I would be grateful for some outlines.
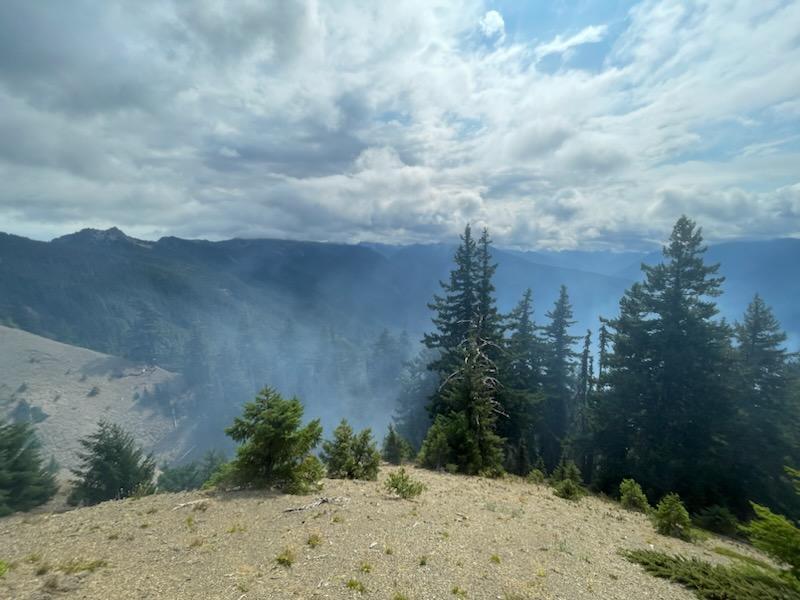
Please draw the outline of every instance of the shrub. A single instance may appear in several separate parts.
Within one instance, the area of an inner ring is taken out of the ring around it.
[[[689,515],[678,494],[674,493],[670,493],[663,497],[657,505],[654,515],[654,520],[657,531],[661,534],[683,539],[688,540],[691,538],[691,523]]]
[[[91,388],[87,394],[88,397],[93,397],[98,395],[100,391],[99,387],[95,385]]]
[[[728,566],[711,564],[696,558],[688,559],[678,556],[671,556],[651,550],[633,550],[622,553],[628,560],[642,565],[647,572],[657,577],[668,579],[696,591],[698,597],[709,600],[787,600],[798,597],[798,585],[784,579],[774,570],[767,570],[744,565]]]
[[[445,419],[442,415],[438,415],[429,429],[423,442],[418,457],[418,463],[422,466],[431,469],[439,470],[449,463],[450,453],[450,449],[447,436]]]
[[[526,475],[526,479],[529,483],[540,484],[544,482],[545,476],[543,472],[539,468],[534,468]]]
[[[584,495],[585,492],[581,486],[577,484],[571,479],[564,479],[555,484],[554,494],[559,497],[569,500],[577,500]]]
[[[702,510],[694,516],[694,521],[697,526],[702,528],[722,535],[731,536],[735,536],[739,531],[739,522],[735,515],[726,507],[717,505],[713,505]]]
[[[619,486],[620,496],[620,503],[625,509],[647,513],[651,510],[648,500],[641,487],[634,479],[623,479]]]
[[[563,456],[551,475],[551,482],[555,484],[562,481],[569,480],[579,486],[582,484],[582,478],[580,470],[574,461],[570,460],[565,460]]]
[[[2,560],[0,560],[0,578],[4,577],[7,572],[8,572],[9,568],[9,567],[8,563]]]
[[[417,497],[426,489],[424,484],[411,478],[407,473],[403,467],[398,470],[390,473],[384,485],[388,491],[397,495],[404,499],[409,499]]]
[[[39,442],[30,423],[24,422],[9,424],[0,421],[0,517],[16,511],[25,511],[45,503],[55,495],[57,488],[53,474],[48,471],[42,460]]]
[[[108,500],[128,497],[136,492],[138,496],[154,491],[152,483],[155,467],[153,457],[145,454],[136,446],[134,438],[118,425],[100,421],[96,432],[79,441],[84,450],[78,453],[81,463],[80,467],[71,471],[78,478],[72,482],[74,486],[68,498],[68,502],[73,505],[82,504],[92,505]]]
[[[376,480],[380,462],[380,455],[372,438],[370,429],[366,429],[355,435],[347,420],[343,419],[334,431],[334,439],[323,443],[322,459],[327,468],[328,476],[332,478]]]
[[[565,460],[563,457],[551,476],[551,481],[555,488],[554,493],[559,497],[570,500],[577,500],[586,493],[582,486],[582,479],[580,471],[576,464],[571,460]]]
[[[159,491],[175,492],[200,488],[225,463],[225,456],[220,452],[211,449],[205,455],[201,461],[196,461],[183,465],[172,467],[164,466],[158,480],[158,487]]]
[[[275,390],[265,386],[254,400],[245,404],[242,416],[235,419],[233,425],[225,430],[226,434],[240,444],[234,459],[219,469],[212,477],[209,483],[219,487],[262,487],[275,486],[289,493],[305,493],[317,485],[323,474],[322,464],[310,453],[320,441],[322,430],[319,420],[315,419],[302,428],[303,406],[297,398],[286,400]]]
[[[773,513],[766,507],[753,503],[752,506],[757,516],[746,525],[741,528],[747,535],[754,546],[779,561],[787,564],[791,567],[791,571],[795,578],[800,578],[800,530],[784,516]]]
[[[352,578],[347,581],[346,586],[351,590],[356,591],[362,594],[366,592],[366,588],[363,583],[358,580]]]
[[[291,567],[295,560],[295,555],[293,551],[289,548],[285,548],[282,552],[277,555],[275,560],[277,564],[282,566]]]
[[[391,464],[400,465],[405,460],[411,457],[413,452],[409,443],[401,436],[397,432],[393,424],[390,423],[387,434],[383,441],[382,454],[383,459]]]

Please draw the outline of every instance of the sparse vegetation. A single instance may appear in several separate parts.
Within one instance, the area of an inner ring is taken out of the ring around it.
[[[495,564],[499,564],[501,563],[501,559],[499,555],[497,554],[492,554],[490,557],[490,562],[494,563]]]
[[[99,387],[95,385],[87,392],[87,397],[94,397],[100,394],[100,389]]]
[[[316,533],[312,533],[307,539],[307,545],[312,548],[318,548],[322,543],[322,537]]]
[[[108,566],[108,562],[102,559],[90,560],[77,558],[60,563],[57,568],[60,571],[66,574],[73,574],[83,572],[93,572],[100,568]]]
[[[373,567],[370,563],[366,562],[362,562],[359,567],[359,571],[366,574],[371,573],[373,569]]]
[[[364,594],[367,591],[365,585],[357,579],[352,578],[347,581],[346,585],[348,589]]]
[[[620,496],[620,502],[623,507],[629,510],[647,513],[652,509],[640,485],[632,479],[623,479],[619,486]]]
[[[4,577],[8,571],[9,570],[9,566],[7,562],[3,560],[0,560],[0,578]]]
[[[295,555],[292,549],[287,547],[281,552],[276,556],[275,560],[277,564],[287,567],[291,567],[294,563],[296,559]]]
[[[451,593],[459,598],[466,598],[467,594],[465,590],[456,585],[452,587],[451,592]]]
[[[726,546],[718,546],[713,547],[713,551],[717,554],[752,565],[753,566],[769,570],[775,567],[760,559],[740,553]]]
[[[653,515],[654,522],[657,530],[660,534],[679,538],[687,540],[691,539],[691,523],[689,515],[679,496],[673,492],[664,496],[658,504]]]
[[[425,489],[425,485],[421,482],[415,480],[410,477],[403,467],[389,474],[385,483],[385,488],[390,492],[404,499],[412,499],[420,495]]]

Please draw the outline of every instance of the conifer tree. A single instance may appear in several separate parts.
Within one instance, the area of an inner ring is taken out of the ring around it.
[[[233,424],[225,430],[227,435],[240,444],[235,458],[215,484],[260,487],[276,486],[290,493],[303,493],[314,487],[323,474],[322,466],[311,452],[318,445],[322,435],[322,428],[318,418],[302,427],[303,407],[297,398],[285,399],[274,389],[265,386],[254,400],[245,404],[242,416],[236,417]]]
[[[449,282],[440,282],[442,289],[442,295],[434,295],[434,300],[428,307],[436,313],[432,319],[436,331],[424,335],[423,342],[426,347],[438,351],[438,357],[429,364],[429,368],[444,377],[457,368],[460,356],[459,349],[475,325],[477,313],[478,261],[477,245],[472,236],[471,229],[468,224],[461,238],[461,243],[454,256],[455,267],[451,270]]]
[[[496,368],[475,336],[471,335],[462,348],[462,366],[451,374],[443,385],[442,402],[445,428],[452,461],[461,473],[495,475],[502,473],[503,455],[503,439],[496,433],[495,422],[498,414],[504,414],[497,398],[498,385]]]
[[[49,501],[57,491],[54,475],[44,464],[40,452],[40,445],[30,422],[22,422],[10,424],[0,421],[0,517],[16,511],[26,511]]]
[[[689,218],[681,217],[677,222],[664,252],[664,262],[654,266],[643,265],[645,281],[630,288],[621,301],[619,318],[608,321],[614,346],[603,375],[609,389],[603,394],[596,421],[599,427],[596,439],[603,455],[601,486],[615,488],[623,477],[634,477],[654,497],[672,491],[680,493],[692,509],[716,503],[725,504],[724,499],[738,494],[735,478],[726,465],[726,434],[730,429],[733,407],[731,390],[729,329],[725,323],[714,319],[717,309],[713,299],[721,293],[722,278],[717,276],[718,266],[704,264],[701,230]]]
[[[543,401],[542,384],[543,378],[542,365],[544,353],[543,342],[536,334],[536,328],[533,318],[532,290],[527,289],[519,303],[508,316],[506,330],[511,334],[505,342],[505,352],[500,365],[500,373],[503,386],[500,392],[500,401],[509,417],[498,420],[498,433],[507,440],[506,452],[508,469],[522,475],[528,474],[519,472],[523,461],[530,461],[530,450],[536,448],[536,427],[540,419],[541,405]],[[520,456],[523,451],[527,456]]]
[[[737,442],[732,446],[738,479],[752,501],[762,504],[768,504],[788,514],[800,514],[800,502],[785,477],[780,477],[784,464],[800,462],[800,448],[795,424],[800,416],[800,408],[792,392],[794,377],[785,347],[786,337],[772,311],[757,293],[746,311],[742,322],[734,326],[738,383],[737,406],[734,438]]]
[[[566,287],[562,285],[553,309],[546,314],[549,322],[544,329],[547,350],[545,360],[545,398],[543,414],[541,453],[546,465],[552,470],[562,455],[562,443],[568,430],[574,386],[572,375],[575,354],[572,348],[578,338],[569,334],[569,329],[574,323],[572,309]]]
[[[503,319],[496,307],[495,288],[492,279],[498,265],[492,263],[491,246],[491,241],[488,230],[484,228],[477,245],[476,302],[476,311],[475,336],[484,343],[487,354],[493,361],[498,359],[503,336]]]
[[[407,441],[400,436],[393,424],[390,424],[386,435],[383,442],[382,453],[382,458],[391,464],[400,465],[406,459],[411,457],[411,449]]]
[[[73,488],[68,498],[68,502],[73,505],[81,504],[92,505],[108,500],[124,498],[137,493],[152,493],[155,463],[151,455],[147,455],[137,446],[133,437],[120,426],[104,421],[99,421],[97,431],[79,441],[84,451],[77,453],[80,460],[80,467],[71,471],[76,478],[73,482]]]

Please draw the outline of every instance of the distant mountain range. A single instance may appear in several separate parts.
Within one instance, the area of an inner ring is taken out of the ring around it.
[[[362,397],[351,409],[356,418],[378,427],[387,419],[370,421],[363,404],[375,401],[365,382],[374,359],[372,345],[383,329],[398,337],[404,330],[413,344],[430,325],[428,303],[451,267],[454,244],[391,246],[372,244],[350,245],[280,240],[231,240],[214,242],[166,237],[156,241],[136,240],[116,228],[103,231],[87,229],[46,243],[0,233],[0,323],[56,340],[114,355],[133,357],[133,348],[149,330],[160,337],[154,360],[165,369],[185,371],[192,357],[187,355],[193,334],[202,330],[208,362],[225,361],[227,376],[245,382],[232,397],[245,398],[264,383],[271,383],[288,393],[300,393],[321,414],[334,418],[347,398]],[[510,310],[528,286],[533,288],[536,320],[542,323],[562,284],[567,285],[575,310],[575,334],[598,327],[598,315],[614,316],[620,296],[640,275],[640,264],[658,262],[660,254],[593,252],[528,252],[498,249],[493,253],[498,265],[495,282],[500,310]],[[719,300],[722,315],[730,320],[739,319],[751,297],[758,291],[775,310],[795,349],[800,339],[800,240],[782,239],[770,241],[725,243],[709,248],[708,261],[721,261],[725,293]],[[336,390],[330,390],[322,373],[345,373]],[[379,401],[380,408],[390,412],[389,397]]]

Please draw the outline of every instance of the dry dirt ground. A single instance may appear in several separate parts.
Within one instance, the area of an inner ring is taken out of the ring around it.
[[[650,548],[700,557],[715,562],[728,562],[711,549],[725,543],[740,552],[752,552],[717,538],[691,544],[656,534],[646,516],[625,511],[611,501],[589,496],[576,503],[555,497],[549,487],[515,479],[491,480],[410,469],[428,488],[415,502],[387,496],[382,484],[390,468],[384,466],[377,482],[325,480],[323,491],[306,497],[251,492],[166,494],[112,502],[59,514],[17,515],[0,520],[0,558],[13,566],[0,581],[0,598],[173,599],[371,598],[392,600],[457,599],[689,599],[695,597],[677,584],[652,577],[618,555],[620,548]],[[338,497],[340,501],[296,512],[283,510],[309,504],[321,496]],[[292,565],[282,565],[275,559],[284,552]]]
[[[131,432],[142,447],[155,453],[160,460],[167,460],[183,450],[180,423],[174,422],[172,416],[145,406],[136,399],[145,392],[174,379],[176,375],[159,368],[145,368],[120,358],[61,343],[17,329],[0,326],[0,417],[13,413],[23,402],[42,411],[43,420],[35,425],[43,446],[43,456],[47,459],[52,455],[57,456],[64,475],[77,464],[78,440],[94,431],[98,420],[104,419],[121,425]]]

